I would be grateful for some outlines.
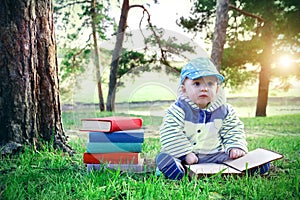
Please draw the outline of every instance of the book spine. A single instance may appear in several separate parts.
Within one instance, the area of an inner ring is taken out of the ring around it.
[[[89,153],[104,153],[121,152],[142,152],[142,143],[96,143],[88,142],[86,148],[86,152]]]
[[[128,152],[120,153],[122,152],[116,153],[89,153],[85,152],[83,158],[84,163],[89,164],[112,163],[110,164],[138,164],[139,162],[139,157],[140,157],[139,153],[130,152],[126,153]]]
[[[89,142],[104,142],[123,143],[143,143],[144,141],[144,132],[136,132],[132,133],[126,132],[114,132],[110,133],[98,132],[90,132],[89,135]]]
[[[140,129],[142,126],[142,119],[138,118],[130,118],[132,119],[115,120],[111,120],[111,127],[110,132],[120,131],[125,130],[129,130]]]

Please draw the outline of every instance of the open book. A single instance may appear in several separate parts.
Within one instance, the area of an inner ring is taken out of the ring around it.
[[[272,161],[277,160],[283,158],[283,155],[280,154],[273,151],[268,150],[260,148],[254,150],[249,152],[244,156],[237,159],[225,161],[223,164],[209,163],[198,164],[190,165],[186,165],[186,166],[190,172],[190,175],[194,175],[198,176],[200,175],[221,173],[226,174],[240,174],[244,172],[248,169],[251,169]]]

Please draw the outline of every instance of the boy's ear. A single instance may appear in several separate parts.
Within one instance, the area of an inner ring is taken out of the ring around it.
[[[186,92],[186,89],[184,85],[179,86],[181,87],[181,92],[184,93]]]

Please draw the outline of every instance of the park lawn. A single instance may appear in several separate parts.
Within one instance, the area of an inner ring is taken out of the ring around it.
[[[123,173],[109,170],[91,173],[87,173],[86,168],[82,161],[82,154],[84,150],[84,141],[70,141],[70,143],[77,152],[72,158],[61,152],[53,150],[50,145],[46,145],[44,149],[35,153],[30,148],[26,148],[24,153],[10,157],[2,157],[0,167],[0,199],[169,199],[291,199],[300,199],[299,183],[300,167],[300,114],[289,115],[260,118],[243,118],[248,137],[248,146],[250,150],[260,147],[270,149],[282,153],[284,158],[274,162],[269,176],[263,177],[257,175],[253,176],[222,176],[218,174],[210,177],[204,177],[200,179],[188,179],[187,177],[180,181],[174,181],[168,180],[163,177],[156,177],[154,172],[141,174]],[[159,150],[159,140],[155,138],[146,138],[143,148],[144,155],[153,159]],[[66,113],[63,118],[65,127],[72,127],[80,117],[70,118],[71,113]],[[159,123],[160,119],[153,120],[142,116],[146,125]]]

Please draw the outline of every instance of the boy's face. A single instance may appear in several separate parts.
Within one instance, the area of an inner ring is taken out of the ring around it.
[[[188,78],[187,77],[183,83],[182,87],[182,91],[185,96],[186,96],[196,104],[197,104],[199,108],[204,109],[213,99],[218,91],[218,80],[216,76],[208,76],[206,77],[202,77],[198,79],[192,80]]]

